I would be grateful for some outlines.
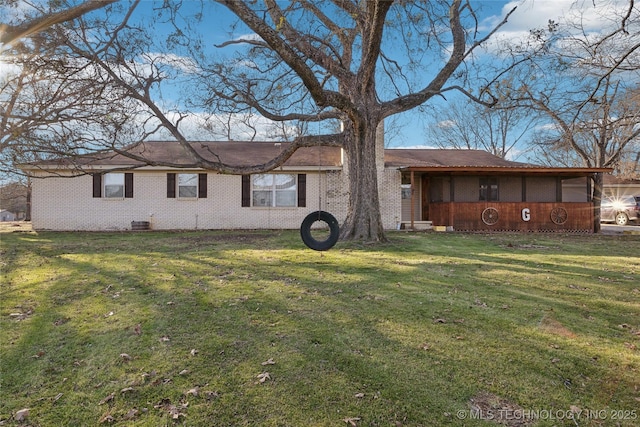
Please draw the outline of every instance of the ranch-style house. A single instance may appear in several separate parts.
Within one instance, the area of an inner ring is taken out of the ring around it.
[[[229,175],[205,170],[152,165],[168,161],[178,166],[189,162],[185,150],[176,142],[142,142],[129,149],[151,161],[147,164],[115,153],[39,162],[21,166],[31,176],[32,196],[32,223],[35,230],[128,230],[138,223],[155,230],[184,229],[296,229],[310,212],[322,210],[332,213],[341,223],[346,218],[348,206],[348,172],[342,149],[334,147],[301,148],[282,166],[267,173],[247,175]],[[427,229],[432,226],[459,231],[563,231],[591,233],[594,228],[594,205],[592,199],[591,176],[612,171],[604,168],[554,168],[510,161],[476,150],[418,149],[385,149],[379,145],[377,166],[382,220],[386,229]],[[288,143],[231,141],[227,142],[192,142],[191,146],[203,156],[235,165],[262,164],[276,156]]]

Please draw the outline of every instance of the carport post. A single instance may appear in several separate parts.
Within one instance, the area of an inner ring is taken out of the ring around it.
[[[411,211],[410,217],[411,221],[411,230],[415,230],[414,222],[415,212],[415,191],[414,184],[415,186],[414,176],[414,172],[415,171],[411,170],[410,180],[411,190],[411,201],[410,205]]]

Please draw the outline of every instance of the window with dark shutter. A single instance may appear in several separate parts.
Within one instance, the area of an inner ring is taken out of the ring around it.
[[[133,198],[133,173],[125,173],[124,188],[124,197],[127,198]]]
[[[250,175],[242,175],[242,192],[241,207],[251,207],[251,180]]]
[[[297,198],[297,206],[300,207],[306,207],[306,174],[298,174],[297,191],[298,191]]]
[[[205,173],[202,173],[198,174],[198,198],[207,198],[207,174]]]
[[[94,174],[93,175],[93,197],[96,198],[101,198],[102,196],[102,174],[98,173]]]
[[[167,173],[167,198],[175,198],[176,196],[176,174],[174,173]]]

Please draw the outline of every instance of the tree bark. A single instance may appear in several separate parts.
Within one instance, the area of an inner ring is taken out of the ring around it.
[[[341,228],[340,240],[356,240],[372,242],[382,242],[386,241],[380,210],[378,186],[378,173],[376,163],[376,156],[384,154],[376,152],[376,134],[377,124],[372,119],[361,124],[357,130],[345,132],[344,148],[347,159],[347,170],[349,185],[349,205],[346,218]]]
[[[73,20],[87,13],[104,7],[118,0],[87,0],[79,5],[53,13],[48,14],[24,22],[14,26],[4,23],[0,23],[0,43],[4,44],[12,43],[21,38],[35,34],[54,25]]]

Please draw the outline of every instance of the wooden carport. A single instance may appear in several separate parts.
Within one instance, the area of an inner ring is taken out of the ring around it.
[[[434,226],[440,225],[450,227],[458,231],[521,231],[540,232],[557,231],[590,233],[594,231],[594,207],[592,195],[592,178],[595,174],[612,172],[610,168],[564,168],[544,167],[512,162],[498,166],[483,165],[463,166],[440,165],[408,166],[399,169],[405,174],[409,174],[411,187],[411,209],[410,228],[415,229],[415,221],[426,220],[431,221]],[[480,187],[478,200],[469,200],[469,191],[462,197],[458,197],[456,181],[464,180],[472,182],[476,177],[480,183],[484,179],[511,183],[511,187],[515,188],[520,181],[520,198],[511,194],[509,201],[486,199],[481,201],[482,191]],[[584,180],[584,200],[574,201],[563,200],[563,181],[580,179]],[[441,180],[448,183],[448,187],[443,190],[449,193],[433,198],[429,185],[435,180]],[[547,193],[545,197],[527,197],[528,194],[535,194],[536,188],[528,188],[536,183],[547,183],[543,193]],[[549,189],[555,181],[553,194],[549,194]],[[421,219],[416,218],[416,211],[422,212]],[[416,203],[421,203],[420,210],[416,209]],[[421,193],[416,192],[419,181]]]

